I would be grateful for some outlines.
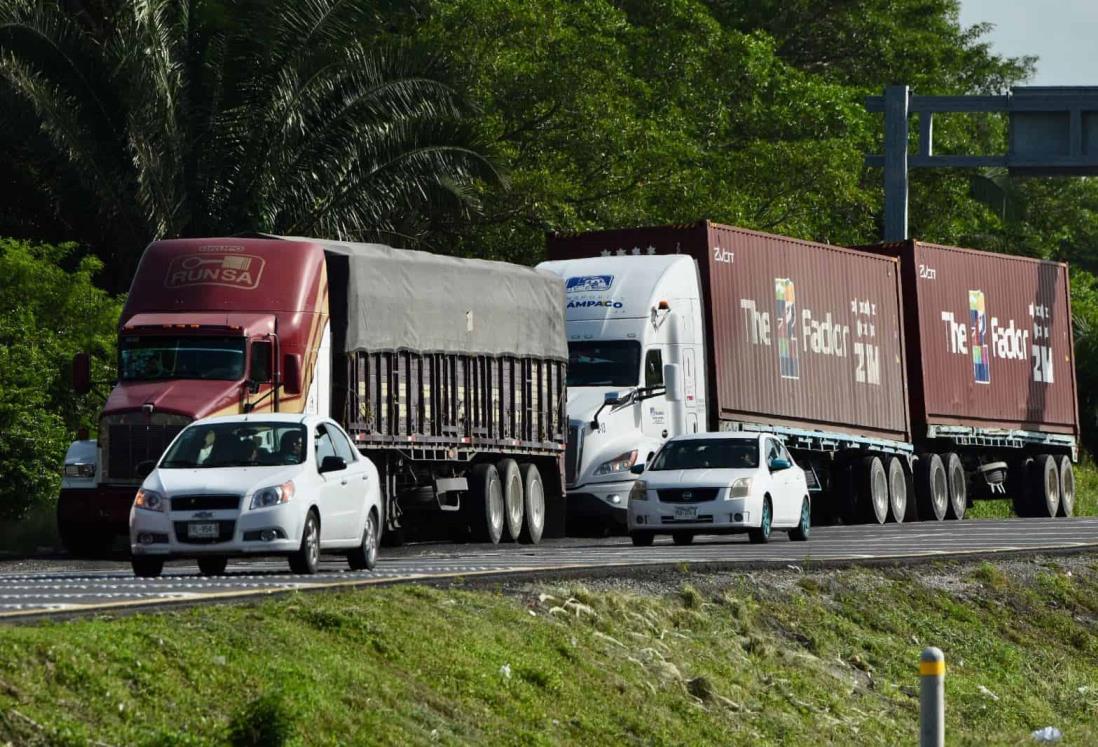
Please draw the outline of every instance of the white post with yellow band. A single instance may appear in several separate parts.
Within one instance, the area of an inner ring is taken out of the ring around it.
[[[920,690],[920,747],[944,747],[945,739],[945,719],[944,686],[945,664],[943,651],[935,647],[928,647],[921,653],[919,669],[921,683]]]

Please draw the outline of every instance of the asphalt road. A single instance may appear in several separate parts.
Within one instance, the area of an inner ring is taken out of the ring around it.
[[[622,567],[690,564],[736,568],[821,562],[852,562],[1029,552],[1098,551],[1098,518],[976,521],[816,528],[808,543],[796,543],[777,535],[768,545],[751,545],[745,536],[699,536],[692,546],[674,546],[668,538],[658,538],[654,547],[635,549],[627,538],[551,540],[538,546],[423,544],[385,550],[374,572],[350,572],[340,557],[325,558],[317,576],[299,576],[289,573],[284,559],[231,561],[225,576],[201,577],[194,563],[171,563],[159,579],[134,579],[127,562],[112,561],[36,560],[0,560],[0,620],[137,608],[159,605],[240,599],[293,590],[354,587],[404,581],[543,573],[576,573],[599,568],[603,574]]]

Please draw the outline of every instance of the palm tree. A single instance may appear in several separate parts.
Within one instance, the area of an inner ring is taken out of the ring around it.
[[[9,189],[24,189],[28,170],[48,193],[46,201],[66,224],[102,227],[95,239],[112,246],[104,258],[116,264],[123,284],[143,243],[151,238],[259,231],[353,239],[398,237],[407,244],[464,219],[475,209],[474,188],[478,181],[499,181],[497,171],[479,151],[463,104],[431,57],[399,43],[376,43],[374,4],[365,0],[129,0],[92,3],[0,0],[0,130],[0,150],[7,156]]]

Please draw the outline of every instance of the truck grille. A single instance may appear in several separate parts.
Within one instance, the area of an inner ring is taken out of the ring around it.
[[[183,495],[172,497],[171,502],[171,511],[228,510],[235,510],[239,508],[241,499],[240,495]]]
[[[583,428],[577,424],[570,424],[567,433],[567,440],[565,456],[565,475],[567,484],[574,484],[577,479],[579,466],[581,462],[582,448]]]
[[[149,462],[156,462],[176,435],[183,429],[184,425],[142,424],[112,424],[107,427],[107,479],[121,481],[139,480],[142,476],[137,472],[140,466]]]
[[[718,496],[721,488],[715,487],[701,487],[699,488],[669,489],[661,489],[656,491],[660,502],[669,503],[697,503],[715,500]]]

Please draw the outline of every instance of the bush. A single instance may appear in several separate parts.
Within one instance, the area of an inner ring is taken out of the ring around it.
[[[293,720],[280,694],[273,692],[268,692],[254,699],[232,718],[229,730],[229,742],[235,747],[278,747],[288,742],[293,730]]]

